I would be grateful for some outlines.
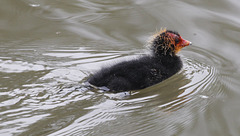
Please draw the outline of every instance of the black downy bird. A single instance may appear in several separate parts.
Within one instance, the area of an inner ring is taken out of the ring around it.
[[[110,67],[106,67],[101,69],[90,77],[87,81],[92,85],[98,87],[107,87],[110,92],[119,92],[133,90],[137,90],[145,88],[151,86],[160,82],[172,76],[178,72],[182,67],[182,62],[179,56],[176,55],[182,48],[191,44],[191,42],[183,39],[177,32],[169,30],[164,29],[159,32],[153,35],[153,37],[149,44],[150,46],[151,54],[140,56],[136,59],[121,62],[114,65]]]

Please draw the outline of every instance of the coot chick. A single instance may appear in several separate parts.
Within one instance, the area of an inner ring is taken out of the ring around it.
[[[99,87],[106,87],[112,92],[117,92],[133,90],[137,90],[145,88],[160,82],[170,77],[179,71],[182,67],[182,62],[179,56],[175,55],[184,47],[192,43],[186,40],[185,40],[180,36],[178,32],[173,31],[164,29],[154,35],[152,39],[149,44],[150,46],[151,54],[140,56],[139,58],[118,63],[110,67],[103,68],[89,78],[88,82],[94,86]]]

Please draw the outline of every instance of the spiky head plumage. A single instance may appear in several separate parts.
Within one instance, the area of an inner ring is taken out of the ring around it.
[[[164,55],[167,56],[175,56],[181,49],[182,48],[192,43],[188,41],[183,39],[182,38],[179,34],[178,32],[174,31],[168,30],[164,28],[165,29],[162,29],[158,32],[153,35],[150,40],[148,45],[155,55],[160,56]]]

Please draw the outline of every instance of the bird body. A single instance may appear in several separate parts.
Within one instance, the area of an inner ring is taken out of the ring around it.
[[[175,55],[181,48],[190,44],[190,42],[182,39],[178,33],[168,30],[163,30],[160,33],[155,35],[153,39],[150,43],[150,48],[152,52],[150,55],[143,55],[138,58],[126,61],[121,62],[111,66],[103,68],[97,72],[88,79],[88,82],[93,85],[99,87],[106,87],[112,92],[116,92],[132,90],[137,90],[145,88],[160,82],[170,77],[179,71],[182,67],[182,62],[179,56]]]

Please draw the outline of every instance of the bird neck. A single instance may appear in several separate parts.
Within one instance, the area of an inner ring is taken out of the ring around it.
[[[157,58],[164,58],[175,59],[173,58],[177,57],[177,55],[173,53],[168,50],[164,51],[166,50],[152,50],[152,55],[156,57]]]
[[[165,54],[167,55],[163,54],[152,54],[153,56],[159,63],[160,64],[164,66],[169,69],[174,69],[178,71],[180,68],[181,70],[182,64],[182,62],[179,56],[175,55]]]

